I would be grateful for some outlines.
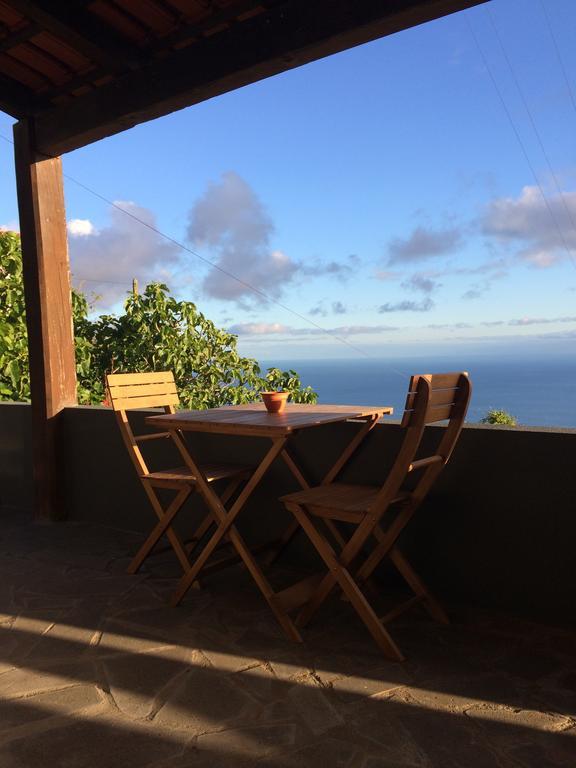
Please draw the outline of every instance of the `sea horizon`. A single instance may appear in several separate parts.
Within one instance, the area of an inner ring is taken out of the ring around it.
[[[562,427],[576,427],[576,359],[567,354],[534,356],[513,353],[504,358],[500,355],[464,355],[459,352],[453,355],[413,356],[386,358],[274,360],[260,360],[261,368],[276,367],[295,370],[300,376],[303,386],[311,386],[317,391],[320,403],[335,403],[355,405],[392,405],[396,416],[402,413],[410,374],[466,370],[472,381],[473,391],[467,422],[479,422],[490,409],[505,410],[516,418],[519,426]]]

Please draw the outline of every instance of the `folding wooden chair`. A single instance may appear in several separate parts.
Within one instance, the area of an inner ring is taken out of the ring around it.
[[[179,400],[172,372],[154,372],[152,373],[110,374],[106,376],[106,385],[110,401],[115,413],[122,437],[143,487],[159,520],[129,565],[128,573],[136,573],[165,533],[185,573],[191,568],[190,553],[207,532],[214,522],[213,514],[208,514],[202,521],[190,540],[183,544],[171,525],[174,519],[184,503],[196,489],[197,480],[186,464],[186,448],[184,439],[180,434],[173,435],[168,432],[155,432],[134,436],[126,411],[137,409],[162,407],[166,413],[174,413]],[[184,466],[158,471],[150,471],[140,448],[140,443],[158,439],[170,440],[184,460]],[[252,471],[250,467],[225,464],[211,464],[201,466],[209,483],[221,480],[229,480],[220,498],[224,505],[229,500],[242,482],[248,478]],[[163,489],[174,490],[177,494],[165,509],[156,491]]]
[[[280,498],[299,522],[329,569],[298,615],[296,623],[302,627],[309,621],[334,588],[338,586],[355,609],[384,653],[395,660],[403,660],[403,655],[383,625],[420,601],[436,621],[448,622],[446,614],[397,546],[398,537],[421,503],[450,457],[461,431],[470,399],[471,386],[467,373],[414,375],[411,379],[401,426],[405,431],[401,446],[393,466],[381,487],[363,486],[332,482]],[[389,558],[414,593],[413,597],[379,618],[361,588],[384,558]],[[352,524],[356,528],[343,546],[337,540],[335,549],[326,537],[324,530],[313,518]],[[449,421],[433,454],[424,456],[419,452],[426,425],[445,420]],[[370,542],[374,540],[372,551],[368,554]]]

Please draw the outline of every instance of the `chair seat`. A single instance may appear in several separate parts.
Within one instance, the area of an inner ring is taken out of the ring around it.
[[[374,503],[381,488],[372,486],[333,483],[328,485],[315,487],[281,497],[281,501],[285,503],[293,503],[305,506],[313,515],[354,522],[362,518]],[[401,493],[393,500],[396,502],[408,497],[409,493]]]
[[[200,466],[209,483],[222,479],[235,477],[244,474],[248,476],[250,472],[250,468],[244,465],[237,465],[213,463],[208,463]],[[187,466],[184,466],[170,469],[152,472],[141,476],[142,478],[153,481],[164,481],[180,483],[188,482],[192,484],[196,483],[196,478]]]

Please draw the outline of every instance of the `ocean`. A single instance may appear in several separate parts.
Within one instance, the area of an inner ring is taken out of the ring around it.
[[[519,425],[541,426],[576,427],[576,360],[574,356],[566,354],[554,356],[522,357],[514,356],[439,357],[428,359],[421,357],[380,359],[370,358],[322,360],[266,360],[261,363],[263,368],[277,366],[284,369],[291,368],[299,374],[304,385],[311,385],[318,393],[320,403],[367,405],[393,405],[396,418],[401,416],[410,374],[467,370],[472,380],[473,390],[467,421],[476,423],[492,408],[505,410],[517,418]]]

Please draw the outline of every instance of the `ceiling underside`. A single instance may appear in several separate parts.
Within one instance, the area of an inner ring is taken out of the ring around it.
[[[37,148],[48,154],[60,154],[159,116],[344,49],[479,4],[484,0],[27,0],[0,0],[0,109],[17,118],[33,117]]]

